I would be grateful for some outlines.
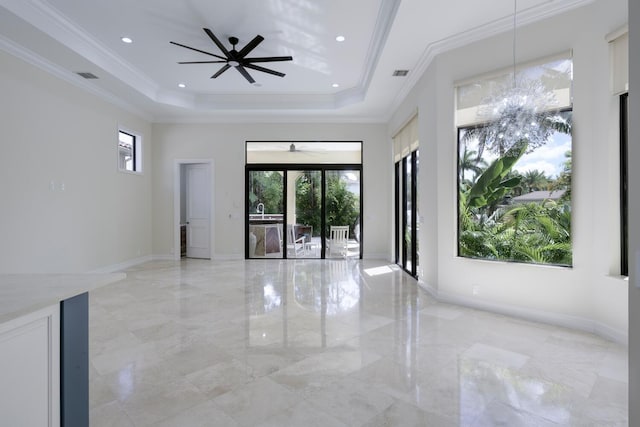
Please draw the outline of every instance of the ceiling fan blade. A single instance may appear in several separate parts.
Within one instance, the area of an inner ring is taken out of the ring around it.
[[[218,58],[224,60],[228,59],[227,58],[208,52],[195,48],[178,43],[171,41],[170,42],[170,43],[181,47],[185,48],[202,53]]]
[[[257,35],[257,36],[242,48],[238,53],[238,58],[243,58],[262,42],[264,39],[261,35]]]
[[[228,64],[224,65],[219,71],[214,74],[211,78],[214,79],[218,77],[227,70],[232,67]]]
[[[210,29],[206,28],[202,28],[205,32],[228,59],[229,55],[229,51],[227,49],[213,33]]]
[[[271,57],[249,58],[244,58],[243,61],[246,62],[268,62],[287,61],[291,61],[293,58],[290,56],[280,56],[278,57]]]
[[[245,78],[250,83],[254,83],[255,81],[251,76],[246,70],[243,66],[240,65],[235,67]]]
[[[283,73],[279,72],[259,66],[251,64],[244,64],[244,67],[252,69],[270,74],[281,77],[283,77],[286,75]]]
[[[201,64],[220,63],[225,63],[228,61],[226,60],[217,60],[215,61],[194,61],[178,62],[178,64]]]

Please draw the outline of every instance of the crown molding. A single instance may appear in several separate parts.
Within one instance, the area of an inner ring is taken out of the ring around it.
[[[248,110],[255,109],[257,104],[263,108],[290,109],[294,108],[311,109],[326,109],[333,110],[360,102],[364,99],[383,48],[392,25],[401,0],[382,0],[374,29],[373,38],[367,54],[359,82],[355,87],[330,94],[253,95],[193,94],[164,89],[149,77],[129,63],[125,61],[69,19],[45,0],[0,0],[0,5],[36,27],[55,40],[121,81],[153,102],[189,109],[203,108],[207,110],[229,109]]]
[[[0,0],[0,5],[40,30],[58,42],[135,89],[149,98],[153,100],[158,90],[158,85],[140,71],[123,60],[113,52],[96,40],[91,37],[83,30],[76,25],[60,12],[44,0],[23,0],[19,1],[7,0]]]
[[[401,0],[382,0],[371,41],[359,82],[356,86],[330,94],[291,94],[287,95],[265,94],[256,95],[236,94],[196,94],[161,88],[150,78],[93,38],[45,0],[0,0],[0,5],[41,30],[55,40],[102,69],[151,101],[162,105],[180,107],[195,117],[194,122],[229,121],[231,116],[240,115],[270,122],[279,121],[278,116],[290,121],[316,121],[308,118],[314,114],[319,122],[365,122],[376,123],[388,121],[417,83],[434,59],[441,53],[511,30],[513,26],[512,14],[460,34],[434,42],[428,46],[396,96],[380,116],[344,118],[340,111],[343,107],[356,105],[364,100],[398,10]],[[0,39],[0,48],[64,80],[88,91],[126,110],[152,121],[156,120],[151,110],[144,112],[132,106],[111,93],[92,84],[33,52],[6,39]],[[555,0],[518,12],[518,25],[523,26],[591,3],[596,0]],[[160,121],[186,120],[178,113],[173,120],[167,115],[158,118]],[[247,122],[241,118],[236,122]]]
[[[98,97],[107,102],[150,121],[152,120],[152,116],[146,112],[134,107],[120,98],[107,91],[103,90],[88,82],[83,78],[45,59],[33,52],[0,35],[0,50],[5,52],[61,80],[73,85]]]
[[[174,115],[159,115],[153,118],[153,123],[158,124],[272,124],[276,123],[283,124],[386,124],[386,118],[382,116],[366,115],[359,116],[339,114],[333,111],[328,112],[315,110],[316,111],[285,110],[287,111],[263,111],[249,112],[229,111],[217,112],[209,114],[199,112],[182,116]]]
[[[386,117],[389,121],[393,114],[419,81],[435,57],[443,53],[508,31],[513,30],[513,15],[509,15],[472,29],[432,43],[428,45],[416,66],[409,75],[404,85],[388,108]],[[546,19],[565,12],[593,3],[596,0],[556,0],[518,12],[517,17],[517,27],[523,26]]]
[[[159,92],[158,96],[159,102],[165,102],[171,105],[177,105],[191,111],[185,115],[174,114],[164,115],[154,115],[135,107],[109,92],[98,87],[79,76],[59,66],[31,51],[0,35],[0,50],[5,52],[37,68],[50,75],[89,93],[101,99],[152,123],[170,123],[191,124],[214,123],[343,123],[351,124],[356,123],[378,124],[387,122],[384,117],[367,115],[363,116],[339,114],[336,110],[327,109],[299,108],[293,109],[282,105],[278,108],[250,109],[245,107],[233,109],[211,108],[209,112],[205,112],[193,109],[198,102],[195,97],[182,105],[180,104],[187,95],[182,94],[178,97],[171,99],[175,94],[173,91]]]
[[[393,25],[401,0],[383,0],[377,16],[375,28],[363,68],[358,86],[352,89],[339,92],[337,95],[335,104],[338,106],[344,106],[360,102],[364,99],[374,75],[385,44]]]

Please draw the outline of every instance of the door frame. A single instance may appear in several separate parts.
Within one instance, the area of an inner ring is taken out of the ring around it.
[[[418,159],[417,154],[420,149],[415,149],[403,157],[395,163],[394,168],[395,181],[394,185],[395,199],[395,205],[394,209],[395,215],[395,247],[394,251],[396,264],[413,277],[418,278],[418,252],[417,250],[419,237],[417,228],[418,224],[417,209],[417,187],[419,178],[417,169]],[[406,247],[405,233],[409,225],[411,229],[411,248]],[[410,165],[411,171],[410,178],[410,182],[407,182],[407,166],[409,154],[411,156]],[[406,210],[409,203],[411,204],[411,217],[408,224]],[[411,268],[407,269],[407,255],[411,255]],[[409,186],[411,190],[411,197],[409,201],[407,198],[407,187]]]
[[[208,166],[210,179],[209,186],[210,203],[209,210],[209,226],[210,230],[209,243],[209,259],[214,260],[215,228],[215,196],[214,191],[215,187],[214,170],[215,172],[213,159],[174,159],[174,204],[173,227],[173,256],[174,260],[180,260],[180,220],[181,198],[182,194],[181,187],[181,167],[185,165],[194,164],[204,164]]]

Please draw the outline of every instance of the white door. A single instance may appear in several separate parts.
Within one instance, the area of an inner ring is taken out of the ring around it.
[[[186,209],[187,231],[187,252],[186,256],[190,258],[203,258],[207,259],[211,258],[210,243],[210,170],[209,164],[187,164],[185,173],[186,185]]]

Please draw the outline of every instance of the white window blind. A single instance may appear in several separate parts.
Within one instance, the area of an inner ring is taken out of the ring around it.
[[[628,56],[629,44],[628,26],[609,34],[606,38],[610,47],[610,78],[611,90],[613,95],[619,95],[628,91],[629,67],[629,60]]]
[[[397,162],[419,147],[418,132],[418,125],[417,114],[393,137],[394,155],[394,161]]]
[[[513,67],[507,68],[456,83],[456,123],[457,127],[478,124],[487,119],[480,111],[485,111],[489,101],[514,85]],[[539,82],[545,90],[551,92],[555,101],[552,106],[547,104],[546,108],[551,109],[566,108],[572,106],[572,78],[573,74],[571,52],[569,51],[560,54],[516,65],[516,82],[533,81]]]

